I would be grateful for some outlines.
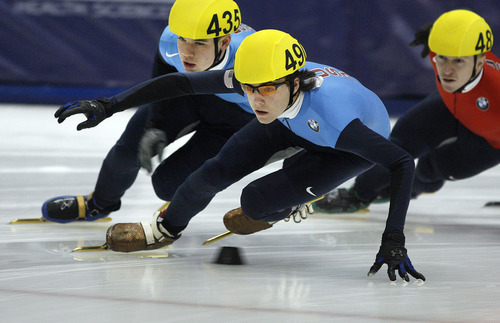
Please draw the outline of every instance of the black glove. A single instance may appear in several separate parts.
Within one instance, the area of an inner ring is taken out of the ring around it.
[[[423,47],[421,54],[421,57],[424,58],[428,55],[430,50],[428,44],[428,40],[431,29],[433,25],[433,23],[428,23],[428,24],[421,26],[417,31],[414,36],[415,39],[408,45],[411,47],[415,47],[420,45],[424,45],[424,49]]]
[[[152,164],[151,160],[154,156],[158,155],[159,160],[161,163],[164,148],[165,148],[167,144],[167,140],[165,132],[159,129],[151,128],[146,130],[139,143],[138,156],[139,163],[141,167],[146,169],[150,174],[152,171]]]
[[[93,127],[97,125],[105,119],[113,114],[112,110],[112,106],[109,99],[104,97],[97,100],[92,100],[72,101],[68,102],[62,106],[55,112],[54,117],[58,118],[58,122],[61,123],[68,117],[80,113],[86,115],[87,120],[77,125],[77,130]]]
[[[390,280],[395,282],[396,278],[395,270],[397,269],[400,277],[407,282],[410,281],[408,273],[415,278],[425,281],[425,277],[420,273],[416,271],[407,255],[407,251],[404,246],[405,242],[405,236],[401,233],[384,233],[382,237],[382,243],[373,265],[368,272],[368,276],[371,277],[375,275],[385,262],[388,266],[388,270],[387,272]]]

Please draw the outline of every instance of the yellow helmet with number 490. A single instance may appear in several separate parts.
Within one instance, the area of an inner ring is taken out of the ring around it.
[[[269,29],[259,31],[245,38],[238,49],[235,55],[235,59],[234,70],[236,79],[241,83],[248,84],[253,84],[264,83],[276,80],[291,74],[304,66],[306,61],[306,54],[304,49],[300,43],[290,35],[284,32],[276,30]]]
[[[490,27],[482,17],[471,11],[459,9],[447,12],[441,15],[434,23],[430,32],[428,41],[429,49],[440,55],[459,57],[475,55],[490,51],[493,45],[493,34]]]
[[[182,37],[193,39],[208,39],[220,37],[237,31],[241,22],[241,14],[238,6],[233,0],[176,0],[172,7],[169,16],[169,28],[175,34]]]

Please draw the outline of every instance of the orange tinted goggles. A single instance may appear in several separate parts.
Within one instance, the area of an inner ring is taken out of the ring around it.
[[[267,96],[275,94],[278,87],[282,85],[287,83],[287,81],[285,81],[281,83],[270,84],[266,84],[255,87],[248,84],[241,84],[241,86],[244,92],[248,94],[253,94],[256,90],[260,95],[265,96]]]

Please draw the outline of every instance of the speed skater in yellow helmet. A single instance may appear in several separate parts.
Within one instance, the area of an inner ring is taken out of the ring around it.
[[[185,38],[198,39],[208,39],[221,37],[237,31],[241,21],[241,16],[239,7],[233,0],[177,0],[172,6],[169,17],[169,26],[171,31],[177,35]]]
[[[239,7],[233,0],[176,0],[171,9],[169,17],[169,28],[173,33],[182,38],[198,40],[207,39],[213,39],[215,47],[214,49],[215,55],[214,60],[209,69],[219,63],[223,57],[223,51],[219,46],[219,41],[222,37],[231,38],[230,34],[237,31],[241,23],[241,16]]]
[[[257,32],[247,37],[241,44],[237,52],[236,52],[234,69],[236,78],[240,83],[247,84],[263,83],[273,81],[291,74],[303,67],[306,61],[306,54],[304,48],[297,40],[287,33],[277,30],[269,29]]]
[[[473,66],[471,75],[468,81],[463,84],[459,89],[451,89],[455,92],[461,92],[467,85],[471,83],[480,75],[484,61],[484,53],[490,51],[493,45],[493,34],[490,27],[482,17],[472,11],[460,9],[446,12],[439,17],[433,24],[429,34],[428,43],[429,49],[438,55],[435,59],[441,57],[464,57],[473,57]],[[438,77],[441,82],[440,75]]]
[[[234,68],[235,78],[242,84],[264,84],[272,82],[281,78],[284,78],[290,89],[290,97],[288,105],[292,104],[294,97],[298,92],[294,92],[294,82],[299,69],[305,66],[306,60],[306,53],[303,47],[297,40],[287,33],[277,30],[270,29],[257,32],[247,37],[241,44],[235,55],[235,61]]]
[[[434,52],[440,55],[459,57],[470,56],[481,54],[490,51],[493,45],[493,34],[490,27],[482,17],[471,11],[467,10],[452,10],[441,15],[434,23],[430,32],[428,43],[430,49]]]

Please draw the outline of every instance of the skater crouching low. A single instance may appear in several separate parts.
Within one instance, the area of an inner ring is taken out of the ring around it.
[[[68,110],[61,108],[56,114],[60,123],[71,115],[82,113],[91,118],[100,114],[114,113],[149,100],[160,100],[166,97],[198,93],[223,93],[234,91],[245,94],[255,114],[256,118],[231,137],[218,154],[189,176],[175,193],[168,207],[158,212],[152,223],[117,224],[108,230],[108,242],[113,246],[130,244],[139,249],[155,248],[175,242],[193,217],[202,211],[218,193],[247,175],[263,167],[277,155],[292,148],[298,147],[303,149],[285,162],[282,169],[253,181],[244,188],[241,197],[241,207],[227,213],[224,218],[227,228],[241,234],[247,234],[272,227],[275,222],[286,218],[300,207],[370,168],[377,163],[389,169],[391,178],[391,206],[378,253],[367,275],[372,276],[385,264],[389,265],[388,274],[391,281],[396,280],[396,270],[405,281],[409,281],[409,274],[418,279],[426,280],[411,264],[405,245],[404,226],[414,172],[414,160],[403,150],[387,140],[390,128],[387,111],[379,98],[350,75],[330,66],[306,61],[306,52],[297,40],[285,33],[275,30],[263,30],[247,37],[236,53],[234,75],[232,70],[171,75],[162,77],[137,86],[131,98],[126,92],[110,99],[108,103],[85,104]],[[136,95],[143,90],[158,96],[140,97]],[[159,87],[163,91],[149,91],[150,87]]]

